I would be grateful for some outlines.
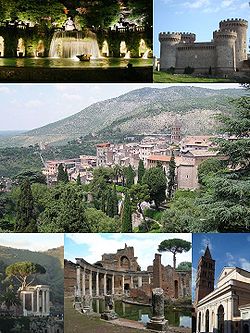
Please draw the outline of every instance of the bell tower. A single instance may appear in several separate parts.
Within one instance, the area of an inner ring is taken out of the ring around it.
[[[196,304],[203,298],[214,290],[214,286],[215,264],[215,260],[212,259],[210,251],[208,246],[207,246],[204,254],[199,260],[197,272],[196,283],[196,291],[195,302]]]

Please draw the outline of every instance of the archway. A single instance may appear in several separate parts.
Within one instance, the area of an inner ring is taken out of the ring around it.
[[[130,263],[129,259],[125,256],[122,256],[120,260],[120,265],[122,269],[123,267],[123,270],[129,270],[130,268]]]
[[[217,312],[218,320],[218,333],[224,333],[224,308],[221,304],[218,309],[218,314]]]
[[[243,326],[243,333],[249,333],[249,325],[245,323]]]
[[[175,293],[174,291],[174,296],[177,300],[179,294],[178,289],[178,282],[176,279],[174,282],[174,287]]]
[[[209,332],[209,311],[207,308],[205,316],[205,331],[208,332]]]
[[[201,330],[201,312],[199,312],[198,319],[198,332],[202,331]]]

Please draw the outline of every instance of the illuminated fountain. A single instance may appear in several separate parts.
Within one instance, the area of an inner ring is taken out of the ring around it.
[[[109,57],[109,47],[107,42],[106,39],[103,43],[102,48],[102,55],[108,57]]]
[[[17,52],[17,56],[20,57],[24,57],[25,55],[25,47],[24,40],[21,38],[18,39]]]
[[[58,31],[54,33],[50,46],[49,57],[58,58],[76,58],[77,55],[90,55],[92,59],[96,59],[100,58],[100,52],[96,38],[96,34],[87,29],[84,31],[79,31],[75,30],[75,25],[71,18],[68,18],[64,26],[66,31]]]
[[[127,54],[128,56],[128,52],[127,48],[126,43],[125,41],[121,41],[120,46],[120,56],[126,57]]]
[[[4,55],[4,39],[1,35],[0,37],[0,57],[3,57]]]
[[[143,58],[141,59],[148,59],[148,55],[150,51],[150,50],[147,46],[145,41],[143,40],[145,39],[141,39],[139,45],[139,56]]]
[[[124,57],[124,59],[130,59],[131,58],[130,55],[130,51],[127,51]]]

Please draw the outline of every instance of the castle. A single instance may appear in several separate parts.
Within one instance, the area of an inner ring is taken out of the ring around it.
[[[188,67],[193,69],[195,73],[208,73],[217,75],[234,73],[242,70],[247,67],[248,58],[247,51],[247,34],[248,22],[243,19],[228,19],[220,22],[219,25],[219,30],[213,32],[213,38],[211,42],[195,42],[197,36],[193,33],[179,32],[164,32],[159,34],[159,40],[161,45],[160,52],[160,69],[164,71],[171,69],[176,73],[183,74]]]

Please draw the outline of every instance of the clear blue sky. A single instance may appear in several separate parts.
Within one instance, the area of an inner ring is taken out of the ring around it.
[[[129,246],[133,246],[135,251],[135,256],[138,257],[138,263],[144,271],[148,267],[146,266],[152,265],[155,253],[158,253],[157,248],[161,241],[170,238],[180,238],[191,242],[192,237],[191,234],[172,233],[164,234],[166,233],[152,234],[149,233],[145,234],[137,234],[106,233],[102,234],[65,234],[65,258],[75,263],[75,258],[83,258],[87,261],[92,264],[101,259],[101,255],[105,253],[116,253],[117,249],[124,248],[125,243]],[[173,254],[165,251],[162,255],[162,265],[173,265]],[[187,261],[191,262],[191,251],[177,255],[177,265],[183,261]]]
[[[67,117],[80,111],[86,107],[96,102],[116,97],[129,91],[145,87],[165,88],[174,85],[168,84],[103,84],[35,84],[31,85],[27,84],[0,84],[0,98],[1,102],[0,113],[0,131],[9,130],[26,130],[36,128]],[[204,87],[213,89],[232,88],[240,87],[238,84],[191,84],[194,86]]]
[[[234,266],[242,268],[250,272],[250,234],[244,233],[230,233],[222,234],[216,233],[218,234],[193,234],[193,251],[192,255],[193,275],[193,288],[195,281],[196,275],[196,271],[198,264],[199,259],[204,253],[204,251],[207,245],[209,246],[211,253],[213,259],[216,260],[215,281],[216,282],[224,266]]]
[[[196,34],[196,40],[200,42],[210,41],[213,35],[213,31],[218,29],[220,21],[229,18],[243,18],[249,21],[249,11],[250,13],[249,1],[243,0],[166,0],[154,0],[154,54],[159,57],[159,47],[158,36],[159,32],[177,31],[182,32],[192,32]]]

